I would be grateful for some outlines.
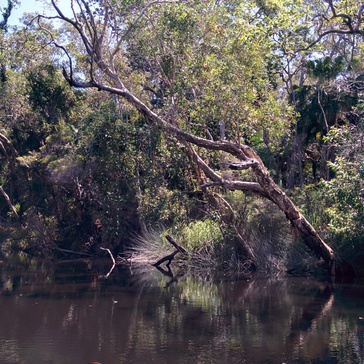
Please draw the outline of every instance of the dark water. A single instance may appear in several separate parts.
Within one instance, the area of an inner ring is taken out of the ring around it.
[[[106,265],[86,261],[54,264],[23,258],[20,262],[3,258],[0,266],[0,364],[33,364],[150,363],[288,363],[364,363],[364,284],[359,282],[348,284],[337,284],[305,278],[257,279],[246,281],[214,283],[186,275],[182,276],[175,282],[152,267],[143,270],[117,268],[106,280],[99,276],[108,272]]]

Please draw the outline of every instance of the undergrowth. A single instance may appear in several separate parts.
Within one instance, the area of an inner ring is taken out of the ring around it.
[[[181,254],[177,254],[173,264],[185,262],[192,273],[204,276],[217,275],[231,277],[249,277],[255,270],[268,276],[275,276],[284,275],[289,271],[298,274],[307,274],[311,272],[310,267],[315,265],[315,260],[298,237],[293,234],[289,223],[283,214],[272,205],[268,205],[257,199],[251,207],[250,212],[240,223],[239,227],[221,223],[211,218],[196,221],[171,229],[149,230],[145,234],[136,236],[132,246],[128,253],[134,261],[153,263],[174,251],[174,247],[167,242],[165,235],[170,234],[176,242],[188,251],[188,257]],[[244,253],[241,238],[249,244],[254,254],[254,258],[248,258]],[[234,229],[239,232],[239,238],[236,234]]]

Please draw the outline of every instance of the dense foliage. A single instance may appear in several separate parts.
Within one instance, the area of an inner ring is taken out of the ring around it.
[[[132,91],[159,115],[171,117],[179,127],[210,139],[243,142],[256,150],[276,182],[290,194],[315,226],[330,242],[347,252],[358,252],[364,233],[363,182],[363,47],[361,25],[364,8],[355,1],[248,0],[213,2],[196,0],[189,2],[169,2],[152,5],[145,2],[110,1],[112,24],[106,41],[123,49],[114,60],[116,69],[121,73]],[[116,96],[87,88],[70,88],[62,74],[62,65],[72,62],[74,74],[86,76],[93,61],[80,45],[73,29],[40,22],[31,15],[24,19],[26,26],[10,27],[6,25],[13,3],[9,1],[9,7],[2,9],[3,19],[0,32],[0,142],[1,228],[6,249],[22,249],[47,256],[65,249],[96,254],[99,245],[108,246],[119,252],[133,244],[133,236],[153,230],[173,232],[189,249],[223,252],[222,256],[244,261],[238,241],[254,242],[257,254],[286,258],[291,256],[289,227],[268,202],[223,188],[201,189],[203,179],[190,154],[175,148],[175,141]],[[234,171],[228,170],[223,156],[208,154],[209,163],[228,179],[234,177]],[[105,1],[79,1],[75,2],[93,8],[95,16],[104,16]],[[68,59],[61,49],[48,46],[50,39],[56,39],[74,53]],[[271,233],[276,223],[282,225],[281,234]],[[274,244],[281,246],[274,253],[272,248]]]

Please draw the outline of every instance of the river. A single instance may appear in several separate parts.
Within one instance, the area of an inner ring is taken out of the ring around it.
[[[102,262],[86,260],[54,263],[41,261],[23,256],[15,258],[3,257],[0,261],[0,364],[74,364],[169,363],[173,364],[192,363],[266,363],[364,363],[364,282],[340,283],[301,277],[277,278],[256,277],[250,280],[233,281],[226,279],[215,280],[193,276],[175,271],[173,277],[164,274],[152,267],[118,267],[105,279],[109,266]]]

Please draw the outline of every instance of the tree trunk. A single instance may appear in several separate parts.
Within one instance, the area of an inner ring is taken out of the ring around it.
[[[161,127],[168,136],[172,135],[183,145],[187,146],[191,152],[192,144],[209,150],[217,150],[228,153],[232,156],[237,157],[241,162],[231,164],[231,168],[236,170],[251,168],[255,174],[257,182],[238,180],[224,180],[222,176],[207,165],[198,154],[194,151],[194,158],[195,162],[203,171],[207,178],[213,181],[204,184],[200,187],[221,186],[226,189],[235,190],[251,191],[261,196],[270,200],[277,205],[291,223],[300,233],[304,241],[308,248],[315,252],[318,257],[323,259],[327,266],[328,272],[332,275],[344,275],[351,274],[344,263],[338,257],[333,250],[320,237],[314,228],[298,210],[294,203],[289,198],[276,184],[269,174],[259,156],[255,153],[253,149],[246,145],[233,143],[228,141],[215,141],[202,138],[194,135],[181,129],[160,117],[131,93],[121,84],[121,88],[92,83],[81,83],[71,78],[64,72],[66,78],[73,87],[96,87],[100,89],[120,96],[128,101],[143,115],[151,122]]]
[[[78,32],[92,63],[90,67],[90,81],[80,81],[74,78],[74,71],[72,65],[71,56],[64,47],[54,42],[55,46],[63,50],[70,61],[68,71],[63,68],[63,75],[71,86],[81,88],[96,88],[100,91],[105,91],[122,97],[132,105],[150,122],[160,127],[164,132],[166,136],[175,138],[180,143],[175,143],[176,148],[180,147],[191,155],[195,166],[202,170],[209,182],[203,182],[201,188],[207,188],[211,186],[220,186],[225,189],[249,191],[268,199],[276,204],[295,228],[300,232],[306,245],[321,258],[325,261],[330,274],[345,274],[349,272],[343,266],[333,250],[323,241],[313,227],[300,213],[294,204],[289,198],[274,182],[258,155],[249,146],[224,140],[216,141],[199,137],[178,127],[173,115],[163,118],[151,109],[126,88],[114,67],[113,58],[117,55],[121,48],[117,46],[113,52],[103,48],[107,42],[102,42],[108,19],[104,19],[105,27],[98,27],[92,22],[93,16],[88,8],[80,8],[84,15],[73,20],[65,16],[57,6],[56,1],[51,1],[58,14],[58,17],[73,27]],[[242,179],[234,180],[226,180],[219,172],[212,169],[200,156],[195,150],[193,146],[210,150],[223,152],[238,159],[239,163],[230,163],[230,168],[237,170],[251,169],[255,176],[256,181],[246,181]],[[105,54],[112,55],[110,60]]]

